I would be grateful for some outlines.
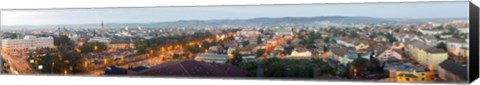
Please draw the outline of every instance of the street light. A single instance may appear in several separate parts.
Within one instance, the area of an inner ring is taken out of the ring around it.
[[[30,63],[34,63],[34,60],[32,59],[30,59]]]
[[[39,65],[38,68],[40,70],[44,69],[43,68],[43,65]]]

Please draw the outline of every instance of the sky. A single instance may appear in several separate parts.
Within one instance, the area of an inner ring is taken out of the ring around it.
[[[71,24],[86,24],[99,23],[102,21],[106,23],[137,23],[162,22],[184,20],[201,20],[224,19],[246,19],[262,17],[304,17],[327,16],[361,16],[381,18],[468,18],[468,2],[421,2],[419,3],[378,3],[344,4],[320,4],[298,5],[268,5],[246,6],[215,6],[193,7],[166,7],[144,8],[115,8],[93,9],[61,9],[39,10],[15,10],[1,11],[1,25],[48,25]]]

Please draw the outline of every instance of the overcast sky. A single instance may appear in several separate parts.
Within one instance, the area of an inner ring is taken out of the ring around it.
[[[244,19],[260,17],[302,17],[325,16],[364,16],[382,18],[468,18],[468,2],[422,2],[420,3],[384,3],[350,4],[326,4],[304,5],[274,5],[252,6],[222,6],[200,7],[168,7],[146,8],[118,8],[96,9],[66,9],[44,10],[18,10],[2,11],[1,15],[2,25],[43,25],[66,24],[83,24],[100,23],[102,20],[106,23],[132,23],[155,22],[159,22],[183,20],[200,20],[223,19]]]

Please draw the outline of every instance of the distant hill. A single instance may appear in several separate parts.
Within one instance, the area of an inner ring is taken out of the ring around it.
[[[208,20],[184,20],[168,22],[163,22],[141,23],[105,23],[105,28],[123,28],[126,24],[130,27],[135,27],[140,26],[146,28],[153,28],[176,27],[195,27],[218,26],[229,25],[232,26],[267,26],[287,24],[302,25],[315,25],[320,23],[318,22],[326,22],[338,24],[385,24],[408,23],[423,23],[433,21],[444,21],[460,19],[466,19],[468,18],[463,18],[427,19],[412,19],[392,18],[386,19],[382,18],[364,17],[340,16],[322,16],[318,17],[284,17],[278,18],[268,17],[264,17],[249,19],[230,19]],[[64,26],[68,28],[97,28],[101,25],[98,23],[96,24],[89,24],[67,25],[28,25],[6,26],[2,26],[3,29],[24,29],[53,28],[62,27]]]

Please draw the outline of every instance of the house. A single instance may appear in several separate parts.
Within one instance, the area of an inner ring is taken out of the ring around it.
[[[252,54],[253,52],[252,53],[253,49],[245,47],[242,48],[236,48],[236,52],[237,51],[241,54]]]
[[[228,55],[226,54],[196,54],[194,60],[203,62],[212,63],[227,63],[228,59]]]
[[[397,42],[393,43],[393,45],[389,48],[396,50],[404,50],[405,48],[405,47],[404,43],[398,42]]]
[[[256,55],[254,54],[242,54],[240,55],[242,58],[242,62],[253,62],[257,61]]]
[[[108,44],[108,48],[115,49],[127,49],[135,47],[133,46],[135,45],[131,42],[127,40],[126,40],[116,39],[118,40],[113,40],[109,43],[111,44]]]
[[[447,44],[446,42],[447,46],[447,49],[450,53],[457,54],[460,52],[462,47],[468,47],[468,44],[464,41],[460,39],[454,38],[449,38]]]
[[[373,40],[377,42],[386,42],[388,39],[383,36],[377,35],[379,36],[376,36]]]
[[[430,30],[422,29],[417,30],[419,31],[424,35],[438,35],[444,32],[443,30]]]
[[[308,58],[312,57],[312,51],[311,53],[308,49],[307,50],[305,46],[296,46],[292,52],[291,55],[286,57],[287,58]]]
[[[238,34],[237,35],[245,37],[250,37],[254,38],[258,37],[261,33],[257,30],[253,29],[243,29],[242,31],[238,32]]]
[[[463,27],[465,28],[458,28],[457,31],[461,32],[459,33],[469,34],[469,28],[467,27]]]
[[[203,77],[207,76],[212,77],[245,77],[247,73],[246,71],[235,66],[234,66],[227,64],[216,64],[200,62],[192,60],[177,60],[175,61],[168,61],[162,64],[156,66],[152,66],[151,68],[138,72],[136,72],[131,75],[155,76],[192,76]]]
[[[435,46],[439,43],[438,39],[433,36],[427,35],[428,36],[424,36],[422,37],[423,41],[425,41],[426,44],[431,46]]]
[[[452,60],[445,60],[439,65],[438,70],[438,74],[439,78],[445,81],[463,82],[467,82],[468,78],[468,72],[466,64],[461,64],[457,63]]]
[[[448,58],[448,55],[446,51],[445,53],[445,50],[434,47],[432,47],[424,43],[417,40],[412,40],[414,41],[406,42],[408,43],[407,48],[412,58],[422,65],[426,66],[431,70],[436,71],[437,68],[440,63]]]
[[[380,61],[380,63],[381,63],[391,60],[402,60],[403,58],[403,52],[400,51],[402,50],[399,50],[393,49],[388,46],[385,47],[379,50],[377,54],[375,56],[376,59]]]
[[[386,61],[384,64],[384,69],[388,71],[389,76],[387,77],[394,79],[395,79],[396,82],[417,82],[432,81],[432,79],[433,78],[429,77],[433,75],[429,72],[428,72],[426,68],[424,67],[415,66],[408,62],[408,61],[395,60],[393,61]]]
[[[341,37],[337,39],[337,43],[342,46],[349,47],[353,47],[354,46],[354,42],[353,38],[347,37]]]
[[[224,53],[225,51],[224,47],[220,46],[222,45],[219,45],[215,46],[210,46],[208,50],[208,52],[213,53]]]
[[[402,33],[400,34],[395,35],[395,38],[400,42],[405,42],[415,40],[421,40],[419,37],[413,34]]]
[[[354,47],[357,53],[364,53],[367,49],[368,47],[369,49],[369,41],[367,40],[357,40],[357,42],[355,42],[355,46]]]
[[[344,48],[335,47],[331,48],[330,49],[330,53],[327,54],[332,54],[330,58],[337,61],[341,64],[345,65],[350,62],[351,62],[356,58],[358,58],[358,55],[353,51],[355,50],[349,50],[348,48]]]

